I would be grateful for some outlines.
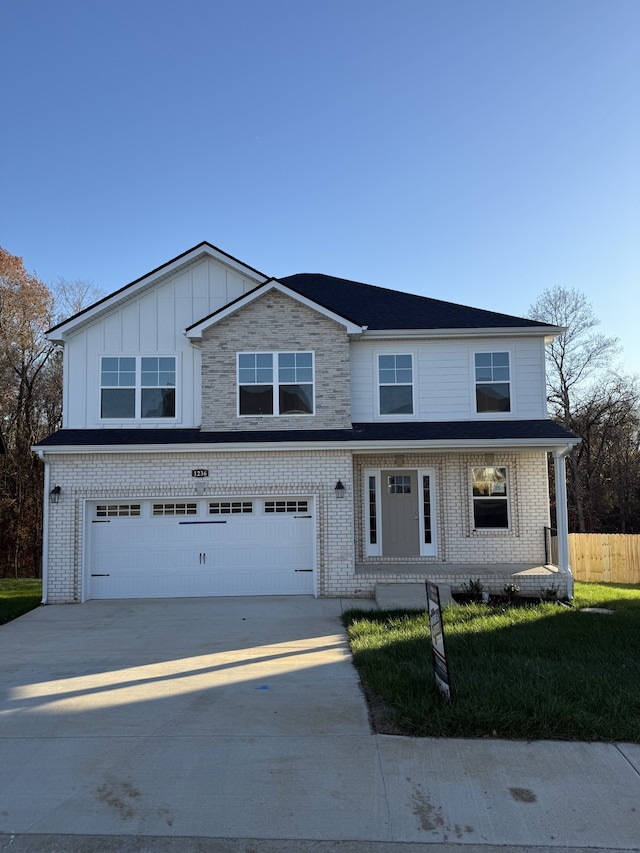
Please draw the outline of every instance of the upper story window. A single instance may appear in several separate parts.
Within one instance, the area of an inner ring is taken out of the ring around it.
[[[380,415],[413,415],[413,370],[411,354],[380,354],[378,358],[379,408]]]
[[[314,361],[312,352],[284,352],[280,353],[238,353],[238,413],[244,416],[267,415],[314,415]]]
[[[176,357],[151,357],[127,356],[125,357],[101,357],[101,382],[100,417],[107,419],[153,419],[176,418]]]
[[[508,352],[476,352],[475,357],[475,377],[476,411],[480,413],[490,413],[511,412],[511,404],[510,359]]]
[[[509,502],[507,472],[506,467],[487,466],[472,468],[472,493],[474,530],[504,530],[509,529]]]

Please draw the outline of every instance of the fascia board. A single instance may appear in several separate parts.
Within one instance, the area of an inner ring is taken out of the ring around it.
[[[406,339],[410,338],[421,339],[472,338],[523,337],[544,337],[545,341],[550,341],[565,331],[564,327],[548,326],[538,327],[507,327],[485,328],[439,329],[404,329],[372,330],[368,329],[362,332],[362,337],[370,340],[381,339]]]
[[[53,327],[45,335],[47,339],[53,342],[64,343],[68,336],[80,326],[95,319],[99,315],[132,298],[141,291],[149,288],[197,260],[204,257],[209,257],[222,263],[244,277],[255,281],[257,286],[267,281],[269,277],[265,275],[209,244],[200,244],[194,248],[117,290],[65,321]]]
[[[549,452],[570,450],[579,443],[581,439],[571,439],[564,442],[547,439],[526,439],[498,440],[492,439],[451,441],[442,439],[429,441],[411,440],[383,441],[320,441],[280,442],[204,443],[144,445],[92,445],[82,446],[74,445],[51,447],[31,447],[42,458],[58,455],[102,454],[106,455],[144,453],[184,453],[217,452],[221,453],[290,451],[300,450],[309,451],[325,450],[361,453],[402,450],[416,450],[445,452],[474,451],[545,450]]]
[[[274,279],[263,284],[263,285],[248,293],[199,322],[187,328],[184,333],[188,339],[194,341],[200,340],[204,331],[247,306],[256,299],[273,290],[277,291],[293,299],[320,314],[332,320],[345,327],[348,334],[362,334],[362,327],[328,309],[282,284]]]

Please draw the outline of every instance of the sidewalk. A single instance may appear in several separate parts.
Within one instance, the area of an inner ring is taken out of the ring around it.
[[[150,853],[250,853],[302,851],[349,853],[434,850],[440,853],[546,850],[640,850],[640,744],[623,744],[406,738],[371,734],[360,688],[339,621],[340,601],[291,598],[104,602],[41,608],[0,629],[0,766],[4,769],[0,806],[0,849],[49,853],[144,851]]]

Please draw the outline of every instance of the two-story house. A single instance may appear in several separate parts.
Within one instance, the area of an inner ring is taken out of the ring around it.
[[[561,595],[572,592],[568,557],[564,458],[578,439],[547,418],[545,389],[545,342],[563,330],[541,323],[318,274],[271,278],[204,242],[51,329],[48,338],[64,347],[64,427],[35,447],[45,465],[44,598],[50,603],[102,598],[294,594],[371,597],[378,583],[423,583],[426,578],[459,586],[476,577],[496,592],[509,580],[532,594],[554,584]],[[550,525],[547,454],[555,456],[559,566],[546,566],[544,529]]]

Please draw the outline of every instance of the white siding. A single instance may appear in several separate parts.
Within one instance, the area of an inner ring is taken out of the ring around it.
[[[197,261],[190,267],[145,291],[137,294],[107,315],[82,328],[65,343],[65,361],[64,427],[69,428],[181,426],[195,427],[200,425],[200,352],[184,336],[184,329],[255,287],[258,281],[240,276],[222,263],[211,259]],[[179,379],[178,422],[99,422],[100,355],[120,355],[155,354],[178,356],[177,366]]]
[[[460,340],[449,339],[428,341],[352,341],[350,346],[351,360],[352,417],[354,422],[370,422],[376,420],[377,369],[376,356],[382,352],[414,352],[414,381],[418,389],[415,420],[432,421],[466,420],[487,417],[475,414],[474,399],[473,353],[479,350],[509,350],[512,355],[511,365],[512,387],[512,413],[502,416],[520,419],[538,419],[546,417],[544,359],[544,341],[537,339],[519,340],[515,338],[496,339],[493,348],[489,339],[478,339]]]

